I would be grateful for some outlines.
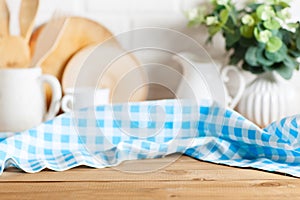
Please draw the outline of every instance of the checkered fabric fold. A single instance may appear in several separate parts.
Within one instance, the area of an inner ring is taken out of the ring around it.
[[[263,170],[288,174],[300,177],[300,143],[299,136],[300,116],[295,116],[283,119],[270,125],[263,130],[234,111],[223,108],[214,102],[206,100],[198,105],[188,100],[162,100],[97,106],[70,113],[63,114],[50,121],[46,122],[35,128],[19,133],[0,133],[0,160],[1,174],[5,168],[12,166],[19,168],[27,172],[37,172],[47,168],[57,171],[63,171],[81,165],[99,168],[115,166],[126,160],[153,158],[157,158],[176,153],[181,153],[200,160],[240,167],[250,167]]]

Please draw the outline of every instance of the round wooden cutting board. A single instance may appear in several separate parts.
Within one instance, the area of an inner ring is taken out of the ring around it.
[[[98,45],[92,45],[82,49],[71,58],[66,67],[62,79],[62,86],[63,90],[76,87],[85,87],[106,88],[110,89],[110,102],[115,103],[133,101],[142,101],[147,99],[148,89],[146,73],[143,68],[133,54],[127,52],[118,45],[114,45],[110,40]]]
[[[71,57],[78,51],[82,48],[92,44],[98,44],[112,37],[112,33],[107,29],[103,26],[96,22],[85,18],[79,17],[71,17],[65,28],[64,32],[61,37],[56,48],[54,50],[44,61],[41,66],[44,73],[50,74],[56,76],[60,81],[65,67]],[[30,45],[32,56],[35,48],[36,41],[41,31],[45,25],[42,25],[34,32],[30,40]]]
[[[80,17],[69,17],[69,20],[61,37],[57,43],[56,47],[49,55],[41,65],[44,74],[50,74],[56,76],[60,82],[66,65],[72,56],[81,49],[89,45],[98,44],[104,41],[113,36],[111,32],[106,28],[100,24],[92,20],[86,18]],[[45,26],[45,24],[37,28],[32,35],[30,42],[31,55],[34,55],[35,47],[37,39]],[[48,103],[51,98],[51,92],[50,87],[46,86],[46,94]]]
[[[56,76],[62,84],[63,90],[67,88],[74,87],[81,68],[84,64],[85,60],[94,49],[98,45],[109,39],[104,48],[99,48],[98,52],[96,52],[97,58],[92,58],[88,61],[94,66],[98,66],[98,68],[90,68],[91,71],[87,72],[88,77],[84,77],[83,82],[79,83],[79,86],[89,86],[110,89],[110,98],[111,102],[140,101],[146,100],[148,91],[148,87],[146,85],[147,76],[137,60],[132,54],[127,54],[118,59],[110,66],[105,71],[101,77],[94,77],[92,76],[99,75],[94,71],[105,70],[99,66],[103,63],[103,58],[111,55],[109,52],[116,54],[125,52],[120,46],[120,45],[113,37],[113,35],[110,31],[100,24],[94,21],[80,17],[70,17],[70,18],[61,37],[58,42],[57,47],[49,55],[41,65],[43,73]],[[31,52],[33,53],[35,49],[35,43],[41,31],[45,25],[42,25],[34,32],[31,38],[30,43]],[[48,102],[51,96],[51,92],[50,88],[46,87],[47,98]],[[96,83],[96,78],[99,82]]]

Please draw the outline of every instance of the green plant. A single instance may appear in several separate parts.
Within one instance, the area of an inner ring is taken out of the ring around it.
[[[236,5],[230,0],[211,0],[211,12],[208,7],[203,5],[193,9],[187,13],[190,26],[205,25],[208,29],[209,36],[208,41],[211,41],[212,37],[221,32],[225,40],[226,48],[230,53],[230,64],[236,65],[255,74],[259,74],[267,71],[276,70],[284,79],[290,79],[294,69],[298,70],[299,66],[297,59],[300,55],[300,27],[299,22],[293,23],[288,22],[291,16],[289,12],[289,0],[267,0],[262,3],[253,2],[249,2],[241,9],[237,9]]]

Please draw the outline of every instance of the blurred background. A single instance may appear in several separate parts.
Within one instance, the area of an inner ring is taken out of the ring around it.
[[[187,27],[187,20],[185,15],[185,11],[210,0],[41,0],[36,23],[37,26],[49,20],[56,9],[61,10],[71,15],[83,16],[96,21],[107,27],[115,35],[138,28],[147,27],[160,27],[173,29],[185,34],[198,41],[208,52],[212,58],[220,60],[224,59],[226,53],[223,48],[224,44],[221,37],[216,37],[213,44],[209,45],[205,45],[205,41],[207,37],[206,31],[201,28],[191,28]],[[158,74],[150,69],[147,72],[150,79],[154,78],[166,83],[170,88],[154,88],[150,88],[149,99],[162,98],[168,98],[173,96],[171,90],[176,90],[179,80],[171,77],[167,79],[165,74]],[[156,62],[170,66],[181,72],[180,66],[170,59],[170,56],[160,54],[151,57],[151,62]],[[8,4],[12,12],[11,21],[12,24],[17,24],[20,0],[7,0]],[[292,17],[293,20],[300,20],[300,1],[295,0],[291,3]],[[11,33],[18,34],[18,25],[11,25]],[[148,56],[141,55],[137,55],[139,60],[143,62],[147,62]],[[243,1],[234,0],[240,5]]]

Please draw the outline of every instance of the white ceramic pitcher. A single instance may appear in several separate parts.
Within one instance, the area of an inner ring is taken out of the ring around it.
[[[220,75],[218,68],[222,66],[218,63],[203,61],[200,60],[196,55],[188,53],[181,53],[174,56],[175,60],[180,63],[183,69],[183,77],[179,86],[176,92],[176,96],[179,98],[190,99],[194,99],[198,102],[202,99],[212,99],[216,101],[221,105],[225,107],[234,108],[237,104],[242,96],[245,89],[246,84],[244,79],[237,68],[233,66],[227,66],[223,68]],[[226,87],[225,83],[229,81],[228,74],[231,70],[236,73],[239,80],[239,88],[234,98],[230,96]]]
[[[26,68],[22,69],[0,69],[0,132],[16,132],[26,130],[54,117],[58,112],[60,107],[61,91],[61,87],[59,82],[54,76],[48,75],[42,75],[42,71],[41,68]],[[45,93],[43,85],[45,83],[50,84],[52,91],[52,99],[50,107],[48,111],[46,109],[46,104]]]

